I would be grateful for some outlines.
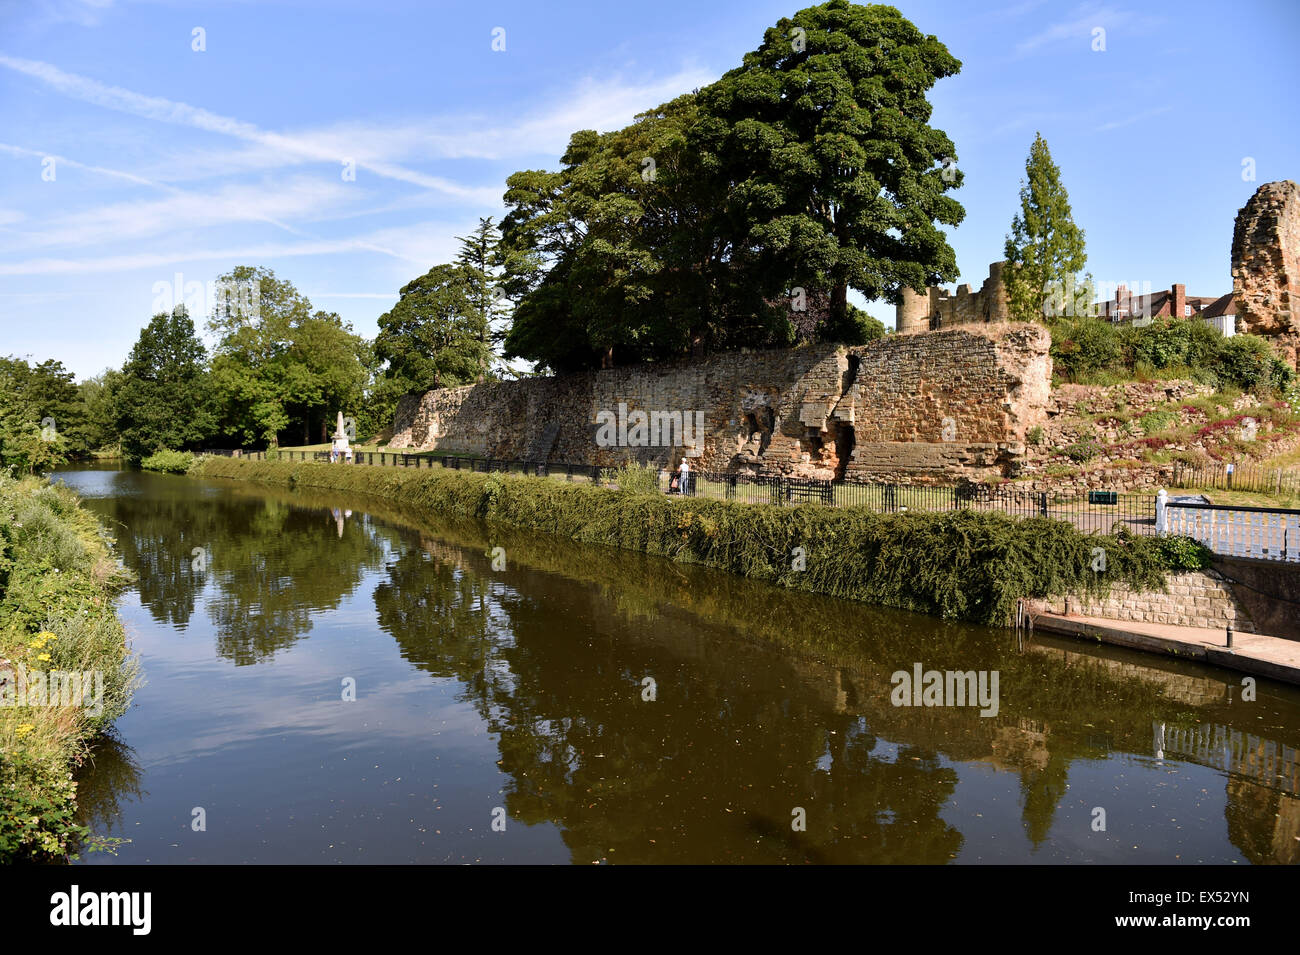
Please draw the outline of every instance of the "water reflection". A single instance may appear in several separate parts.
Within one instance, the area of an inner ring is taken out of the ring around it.
[[[383,502],[123,473],[91,500],[118,528],[122,557],[140,576],[140,600],[155,621],[182,629],[200,609],[212,624],[216,657],[240,668],[312,651],[303,641],[322,621],[344,619],[356,630],[354,654],[376,665],[395,647],[404,668],[427,675],[429,688],[449,683],[494,741],[501,803],[514,823],[557,828],[571,862],[826,862],[943,863],[951,861],[1299,861],[1295,747],[1300,735],[1300,694],[1261,683],[1257,703],[1234,702],[1232,678],[1207,668],[1041,638],[1021,647],[1004,631],[951,623],[797,593],[668,561],[427,515],[398,514]],[[994,719],[962,707],[896,707],[890,704],[891,673],[920,661],[926,668],[1000,671],[1001,700]],[[1090,811],[1102,792],[1115,829],[1093,832]],[[349,782],[348,799],[364,806],[374,783],[360,776]],[[206,571],[188,569],[193,547],[211,548]],[[1133,829],[1143,830],[1151,856],[1129,854]],[[1206,789],[1223,795],[1222,819],[1210,814]],[[508,570],[494,570],[489,553],[503,546]],[[415,760],[434,743],[402,741]],[[298,810],[311,816],[310,795],[302,795]],[[791,827],[801,809],[807,831]],[[393,695],[390,712],[411,702]],[[390,838],[377,822],[371,839]],[[449,843],[470,836],[438,832]]]
[[[76,773],[77,789],[77,824],[88,828],[92,835],[122,838],[119,822],[127,803],[140,801],[146,794],[142,784],[142,770],[132,749],[113,734],[96,739],[86,759]],[[78,846],[74,849],[79,852],[85,851],[85,846]]]

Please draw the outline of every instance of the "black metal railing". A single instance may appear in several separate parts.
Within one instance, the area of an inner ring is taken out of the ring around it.
[[[1033,491],[1014,487],[966,482],[955,485],[906,484],[691,471],[684,487],[687,496],[786,506],[809,504],[842,507],[863,507],[876,512],[893,513],[968,510],[996,512],[1016,517],[1044,517],[1072,522],[1082,530],[1108,532],[1122,526],[1136,533],[1156,533],[1156,504],[1154,495],[1111,491]],[[479,457],[473,455],[354,451],[352,464],[430,469],[434,466],[483,473],[514,473],[534,477],[613,484],[616,470],[607,466]],[[242,451],[242,456],[255,460],[329,460],[330,451]],[[675,471],[659,470],[656,482],[660,493],[679,494],[680,475]],[[203,453],[232,454],[229,450]]]

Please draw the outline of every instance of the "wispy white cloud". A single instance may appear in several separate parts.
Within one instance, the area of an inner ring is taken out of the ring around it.
[[[0,275],[32,276],[37,275],[71,274],[75,275],[124,271],[174,265],[178,263],[219,260],[264,261],[276,258],[334,254],[368,251],[403,259],[408,257],[392,249],[382,247],[363,239],[340,239],[281,245],[268,244],[220,249],[195,249],[160,252],[135,253],[87,259],[46,258],[12,262],[0,262]]]
[[[87,274],[150,268],[178,263],[220,260],[255,262],[278,258],[370,252],[426,268],[437,262],[450,261],[458,248],[455,236],[469,230],[444,222],[423,222],[410,225],[377,230],[361,236],[314,240],[297,243],[252,245],[214,248],[180,248],[159,252],[151,251],[85,258],[44,257],[12,262],[0,262],[0,275]]]
[[[256,141],[234,150],[191,150],[172,154],[160,163],[156,175],[162,178],[197,178],[304,163],[320,155],[352,158],[363,168],[389,163],[443,160],[502,160],[514,157],[522,161],[542,157],[557,157],[564,151],[573,132],[580,129],[612,130],[626,125],[639,112],[706,84],[713,78],[699,69],[684,69],[658,80],[626,82],[620,77],[586,78],[552,104],[526,108],[523,117],[492,117],[474,114],[438,116],[397,123],[353,120],[288,134],[296,141],[311,145],[309,149],[292,153],[271,144]],[[504,185],[488,187],[489,202],[499,202]]]
[[[1171,111],[1172,106],[1165,106],[1140,112],[1121,119],[1110,121],[1095,127],[1093,132],[1103,132],[1136,124]]]
[[[33,157],[41,159],[54,159],[56,171],[59,166],[66,166],[91,172],[96,174],[123,180],[139,185],[167,189],[173,188],[138,175],[95,165],[85,164],[57,154],[0,142],[0,151],[15,156]]]
[[[1094,28],[1105,29],[1108,43],[1113,42],[1113,35],[1122,29],[1131,34],[1146,33],[1160,22],[1158,18],[1140,14],[1117,7],[1097,4],[1087,4],[1075,8],[1068,18],[1055,23],[1019,42],[1016,46],[1017,55],[1026,55],[1065,41],[1091,41]]]
[[[348,193],[345,185],[301,177],[290,182],[265,185],[226,185],[208,192],[181,192],[158,199],[115,203],[42,219],[40,229],[22,235],[24,245],[76,247],[101,243],[120,242],[221,225],[258,221],[273,222],[301,237],[301,232],[281,222],[285,218],[293,218],[309,212],[324,203],[335,202]]]
[[[0,152],[16,156],[27,156],[53,159],[56,172],[59,167],[64,166],[160,190],[176,197],[175,206],[180,213],[188,206],[191,210],[200,208],[213,201],[213,194],[190,193],[172,185],[127,172],[96,165],[86,164],[58,154],[8,144],[0,143]],[[223,221],[244,221],[268,223],[292,234],[303,235],[299,231],[266,211],[277,204],[275,200],[280,190],[276,188],[268,201],[259,200],[232,206],[230,211],[238,213],[226,216]],[[165,231],[184,223],[181,219],[155,216],[155,224]],[[70,241],[83,243],[94,240],[89,234],[65,233],[65,238]],[[119,238],[125,235],[141,235],[128,222],[122,221],[122,232],[111,237]],[[119,219],[139,218],[121,214],[131,208],[120,203],[116,208]],[[89,210],[81,214],[84,220],[99,214],[111,214],[104,210]],[[5,223],[0,216],[0,226]]]
[[[358,166],[380,176],[436,191],[461,199],[480,201],[484,198],[484,190],[464,186],[442,177],[432,176],[375,158],[369,149],[365,159],[355,157],[356,142],[346,151],[330,147],[342,143],[323,143],[312,138],[265,131],[253,124],[185,103],[139,93],[66,72],[49,63],[12,57],[0,53],[0,65],[42,82],[57,92],[74,99],[159,122],[182,125],[256,144],[307,161],[339,163],[346,159],[356,159]]]
[[[521,163],[553,164],[577,128],[607,130],[626,125],[636,113],[709,82],[712,76],[688,67],[657,80],[585,79],[549,104],[518,105],[521,116],[498,118],[478,114],[396,121],[351,120],[316,129],[275,132],[183,102],[143,94],[65,71],[52,64],[0,54],[0,66],[38,81],[61,95],[117,112],[235,139],[240,147],[221,151],[206,143],[165,157],[151,167],[131,172],[56,155],[57,164],[162,192],[163,197],[118,201],[27,218],[21,210],[0,211],[0,226],[20,241],[5,241],[9,260],[0,264],[0,275],[48,275],[91,274],[214,260],[256,261],[293,256],[335,255],[368,251],[425,268],[456,255],[456,238],[472,229],[473,220],[457,223],[446,218],[382,229],[363,236],[317,238],[297,226],[445,205],[448,196],[478,205],[476,212],[501,208],[502,185],[465,184],[410,168],[410,164],[433,161],[517,159]],[[191,249],[174,240],[164,248],[159,235],[190,239],[203,230],[259,220],[272,223],[305,241],[281,244],[221,239]],[[337,167],[341,159],[354,160],[360,171],[357,182],[344,182],[338,173],[248,180],[248,171],[270,171],[323,161]],[[17,262],[13,253],[35,248],[74,249],[98,246],[113,254],[32,256]],[[375,177],[418,187],[411,195],[377,194],[366,182],[367,171]],[[52,155],[29,146],[0,142],[0,152],[22,158]],[[332,298],[394,298],[391,293],[341,293]],[[126,252],[121,244],[150,239],[147,248]]]
[[[36,0],[34,5],[37,23],[52,24],[72,23],[85,27],[93,27],[99,25],[105,15],[114,5],[114,0]]]

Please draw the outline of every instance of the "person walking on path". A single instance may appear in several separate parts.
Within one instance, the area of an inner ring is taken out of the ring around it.
[[[690,469],[686,458],[682,457],[679,469],[680,477],[680,486],[679,493],[685,495],[690,494]]]

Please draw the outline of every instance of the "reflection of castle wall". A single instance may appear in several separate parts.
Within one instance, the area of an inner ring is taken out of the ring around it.
[[[781,595],[786,614],[763,613],[761,588],[729,578],[713,581],[723,589],[712,602],[699,602],[713,575],[695,568],[679,592],[646,586],[642,556],[621,555],[555,564],[556,555],[572,557],[571,549],[542,537],[495,531],[511,553],[511,575],[561,574],[601,585],[590,593],[590,615],[625,612],[614,599],[631,579],[655,595],[651,627],[619,629],[621,640],[635,633],[637,642],[665,652],[673,662],[736,674],[762,672],[775,664],[782,672],[780,686],[798,686],[808,712],[824,715],[841,734],[826,741],[833,749],[854,724],[880,743],[913,750],[909,759],[935,753],[953,761],[978,762],[1019,775],[1026,797],[1025,822],[1031,834],[1048,832],[1067,772],[1077,759],[1095,758],[1100,752],[1153,753],[1159,757],[1200,763],[1227,773],[1230,842],[1255,862],[1297,862],[1300,803],[1277,787],[1280,773],[1289,791],[1297,791],[1297,751],[1274,741],[1208,724],[1188,729],[1149,721],[1148,713],[1197,709],[1196,718],[1213,718],[1225,702],[1225,681],[1030,643],[1030,657],[1046,652],[1052,659],[1032,663],[1022,672],[1045,676],[1063,692],[1049,695],[1056,709],[1043,709],[1022,696],[1006,700],[998,718],[981,718],[974,708],[893,706],[890,697],[892,664],[858,653],[826,658],[824,645],[777,642],[780,649],[762,646],[780,626],[765,623],[768,617],[815,615],[815,601],[800,595]],[[488,537],[421,537],[422,549],[477,576],[485,572]],[[745,700],[745,723],[763,735],[791,721],[779,695]],[[759,642],[741,639],[724,654],[703,631],[674,625],[675,614],[699,615]],[[1102,732],[1084,736],[1078,724],[1098,712],[1122,716]],[[1024,683],[1005,680],[1011,662],[991,652],[969,661],[975,669],[1002,664],[1005,691]],[[1067,712],[1062,726],[1023,712]],[[1117,706],[1116,700],[1137,700],[1142,716],[1132,705]],[[524,594],[537,589],[512,576]],[[726,696],[727,718],[738,716]]]
[[[1223,702],[1225,695],[1224,681],[1158,669],[1147,663],[1138,664],[1040,643],[1030,643],[1029,648],[1032,652],[1048,656],[1069,665],[1104,670],[1117,680],[1137,680],[1160,687],[1164,696],[1171,700],[1199,707]]]
[[[1300,862],[1300,799],[1268,789],[1252,781],[1241,778],[1230,778],[1227,787],[1227,806],[1226,811],[1229,839],[1252,863],[1294,865]]]

